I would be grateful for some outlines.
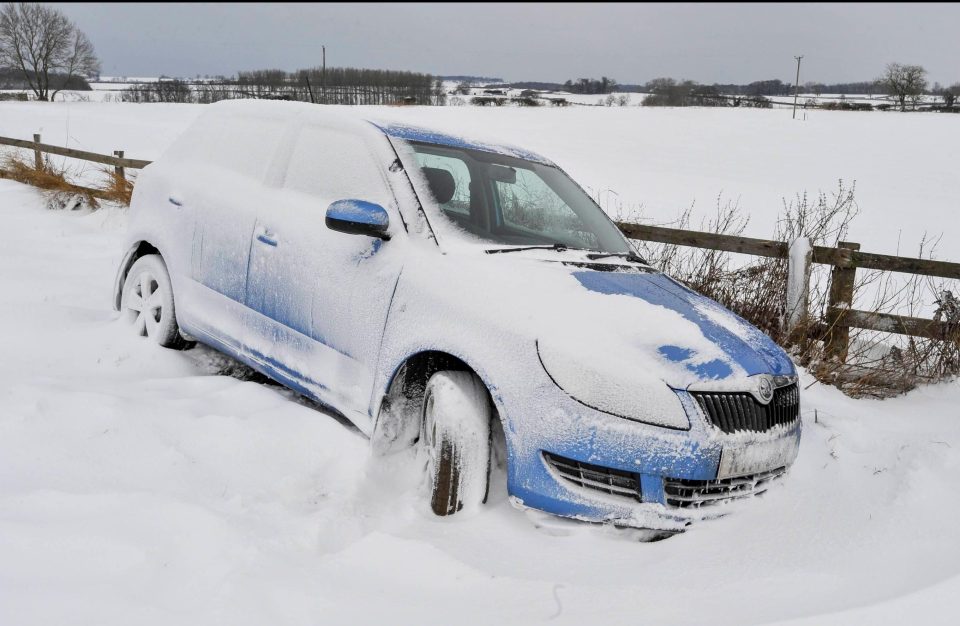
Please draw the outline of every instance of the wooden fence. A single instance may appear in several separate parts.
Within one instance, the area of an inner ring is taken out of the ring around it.
[[[851,327],[943,340],[955,338],[958,332],[957,323],[856,310],[852,306],[857,268],[898,272],[960,280],[960,263],[861,252],[859,243],[840,242],[837,248],[811,245],[809,241],[786,242],[619,222],[618,226],[627,237],[633,239],[788,260],[787,331],[800,326],[808,316],[810,268],[813,263],[832,266],[826,318],[815,329],[825,340],[826,354],[845,361],[849,346],[849,331]],[[115,151],[113,156],[44,144],[36,133],[31,141],[0,137],[0,144],[34,151],[36,166],[41,167],[43,152],[113,166],[122,178],[125,168],[140,169],[149,165],[150,161],[126,158],[122,150]],[[791,247],[800,245],[801,254],[791,254]],[[89,192],[99,191],[82,187]]]
[[[0,145],[29,149],[34,152],[34,164],[37,169],[43,168],[43,153],[58,155],[95,163],[113,166],[116,174],[122,179],[126,178],[126,168],[141,169],[149,165],[152,161],[124,158],[124,150],[116,150],[112,156],[81,150],[68,148],[42,143],[40,134],[33,134],[33,141],[29,141],[4,137],[0,137]],[[77,191],[87,193],[95,197],[102,198],[106,197],[103,190],[76,185],[70,186]],[[4,178],[4,172],[0,169],[0,178]]]
[[[859,243],[840,242],[837,248],[810,245],[809,239],[791,243],[737,236],[618,222],[618,227],[631,239],[737,253],[788,260],[787,331],[800,326],[808,314],[810,268],[813,263],[832,266],[827,308],[824,321],[814,327],[814,332],[825,338],[825,353],[845,361],[849,347],[849,327],[944,340],[957,338],[958,324],[943,321],[856,310],[852,306],[857,268],[898,272],[960,280],[960,263],[861,252]],[[807,254],[791,254],[791,248],[797,245]]]

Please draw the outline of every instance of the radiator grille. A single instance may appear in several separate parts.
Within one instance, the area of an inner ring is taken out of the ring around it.
[[[742,430],[763,432],[779,424],[787,424],[797,419],[799,415],[799,392],[797,383],[775,389],[773,399],[766,405],[760,404],[750,393],[728,392],[690,392],[713,424],[724,432],[731,433]]]
[[[567,458],[547,452],[542,453],[548,465],[552,468],[565,480],[583,488],[595,490],[618,496],[628,497],[639,501],[641,496],[639,476],[633,473],[586,463]]]
[[[747,476],[733,478],[710,480],[694,480],[665,478],[664,483],[665,498],[667,505],[682,508],[698,508],[709,505],[717,504],[762,493],[768,488],[770,482],[783,474],[786,469],[781,467],[774,470]]]

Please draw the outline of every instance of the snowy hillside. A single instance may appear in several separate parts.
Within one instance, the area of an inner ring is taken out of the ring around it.
[[[657,543],[639,543],[632,534],[532,517],[512,508],[500,492],[483,512],[466,520],[434,518],[414,507],[408,458],[373,458],[362,435],[277,386],[265,383],[207,348],[168,352],[132,336],[111,310],[110,297],[126,213],[113,208],[91,213],[48,212],[36,190],[0,179],[0,534],[0,624],[279,624],[358,623],[559,624],[953,623],[960,589],[960,499],[960,382],[925,387],[890,401],[852,400],[802,375],[804,436],[798,460],[788,475],[762,497],[734,503],[723,518],[696,524],[688,532]],[[960,261],[960,225],[954,216],[957,143],[944,141],[958,121],[953,116],[815,112],[806,122],[792,122],[783,111],[604,109],[597,108],[484,110],[451,107],[380,109],[383,115],[521,144],[551,157],[611,204],[644,205],[646,216],[666,221],[692,201],[708,210],[722,190],[755,216],[748,234],[768,235],[782,195],[833,188],[836,178],[857,179],[862,215],[852,236],[870,250],[893,253],[901,226],[905,246],[923,231],[944,231],[943,257]],[[156,157],[201,110],[202,106],[2,103],[0,136],[26,137],[37,131],[50,143],[147,159]]]

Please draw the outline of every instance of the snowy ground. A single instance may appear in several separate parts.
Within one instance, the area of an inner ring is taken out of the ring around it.
[[[810,623],[900,623],[905,619],[949,623],[960,591],[960,537],[956,529],[960,383],[931,387],[891,401],[853,401],[815,383],[804,395],[804,439],[797,465],[784,481],[761,498],[737,504],[727,517],[698,525],[685,534],[652,545],[579,525],[542,529],[502,499],[479,515],[463,521],[434,519],[416,509],[400,464],[370,459],[363,437],[276,387],[220,375],[228,363],[204,348],[178,354],[132,337],[109,309],[110,290],[125,214],[110,210],[85,215],[46,211],[34,190],[0,180],[0,355],[0,599],[0,624],[117,624],[412,623],[606,623],[756,623],[807,617]]]
[[[465,520],[437,520],[415,508],[403,459],[373,460],[362,436],[278,387],[225,375],[231,363],[206,349],[166,352],[131,336],[110,310],[110,291],[126,216],[116,209],[87,214],[46,211],[35,190],[0,180],[0,464],[0,624],[114,624],[519,623],[762,623],[847,624],[954,623],[960,592],[960,533],[956,528],[960,474],[960,382],[928,387],[889,401],[854,401],[816,383],[803,393],[804,436],[798,461],[786,479],[761,498],[735,504],[724,518],[697,525],[684,534],[653,544],[583,525],[540,525],[499,498],[479,515]],[[948,135],[954,118],[904,116],[901,131],[881,119],[856,141],[861,159],[843,161],[852,149],[839,141],[816,160],[798,160],[785,145],[811,150],[817,141],[868,114],[836,113],[821,123],[790,124],[763,111],[689,114],[681,109],[630,119],[625,110],[536,111],[470,111],[459,119],[454,109],[400,109],[407,118],[452,127],[457,120],[545,152],[593,186],[614,185],[664,218],[711,186],[736,187],[762,223],[761,199],[800,187],[828,186],[842,166],[861,171],[882,231],[935,218],[960,241],[952,213],[953,170],[921,152],[899,160],[869,147],[892,133],[935,145],[927,118],[938,120],[940,137]],[[103,152],[122,147],[130,157],[153,158],[200,109],[191,106],[6,104],[0,105],[0,136],[27,136],[41,126],[46,140]],[[920,198],[908,220],[877,189]],[[883,177],[895,163],[909,170],[894,182]],[[712,145],[741,133],[745,144]],[[946,141],[941,151],[960,150]]]

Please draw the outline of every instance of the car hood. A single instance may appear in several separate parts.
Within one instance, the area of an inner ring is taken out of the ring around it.
[[[744,379],[760,374],[795,375],[795,368],[786,353],[761,331],[719,304],[689,289],[662,273],[631,266],[600,266],[614,271],[600,271],[575,264],[544,263],[562,271],[564,288],[557,290],[555,280],[537,280],[537,287],[529,286],[524,298],[537,291],[538,326],[535,330],[542,357],[545,349],[555,355],[563,352],[565,360],[579,362],[592,369],[608,368],[622,376],[624,371],[633,371],[639,384],[642,379],[659,378],[672,387],[680,389],[707,382],[715,389],[751,387]]]

